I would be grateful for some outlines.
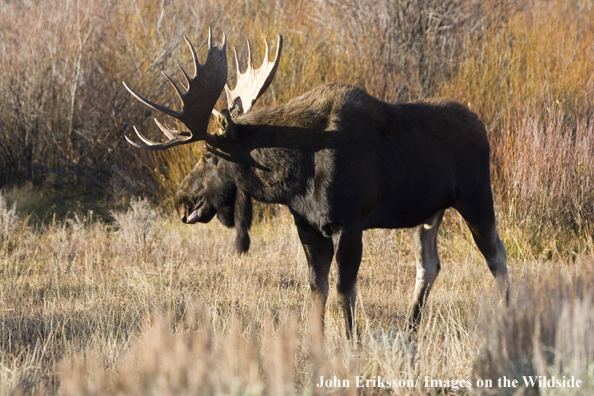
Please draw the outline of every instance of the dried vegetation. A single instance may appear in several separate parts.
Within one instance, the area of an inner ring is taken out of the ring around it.
[[[0,183],[0,363],[0,393],[83,395],[183,395],[380,394],[380,389],[316,389],[320,375],[354,379],[355,375],[405,379],[482,379],[531,375],[580,376],[583,394],[591,394],[593,383],[594,340],[591,335],[593,292],[592,254],[594,229],[594,133],[592,123],[594,87],[594,4],[589,0],[510,1],[436,0],[242,1],[49,1],[6,1],[0,4]],[[207,27],[211,25],[218,39],[224,30],[231,46],[244,49],[243,37],[252,38],[256,57],[263,52],[262,37],[283,33],[285,44],[280,70],[260,106],[282,103],[325,81],[355,83],[388,102],[444,95],[459,100],[478,113],[487,126],[492,145],[493,181],[501,233],[508,250],[515,293],[508,311],[492,300],[494,283],[461,218],[448,212],[439,238],[443,270],[430,299],[417,342],[411,345],[402,332],[412,291],[415,268],[408,231],[366,231],[359,284],[359,345],[347,342],[335,295],[331,293],[325,340],[312,333],[305,259],[289,214],[281,207],[256,208],[263,213],[253,230],[250,254],[233,256],[233,233],[216,223],[185,228],[169,215],[167,200],[196,159],[199,147],[183,147],[155,155],[127,147],[122,137],[135,124],[157,137],[149,112],[134,101],[121,86],[122,79],[160,103],[176,103],[159,70],[174,74],[175,63],[190,60],[180,39],[187,34],[203,56]],[[444,394],[454,389],[416,387],[396,390],[395,394]],[[581,394],[575,389],[542,389],[543,394]]]

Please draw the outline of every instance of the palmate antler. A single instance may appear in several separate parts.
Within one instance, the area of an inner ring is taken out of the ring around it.
[[[264,93],[271,83],[278,68],[283,41],[280,34],[277,40],[277,47],[274,61],[269,61],[269,47],[268,42],[265,38],[265,54],[263,62],[260,68],[254,70],[251,54],[251,44],[249,40],[247,41],[248,51],[248,63],[246,71],[242,74],[240,67],[237,53],[234,48],[237,76],[237,81],[235,89],[231,90],[228,84],[224,85],[228,101],[228,107],[232,116],[240,115],[249,112],[256,100]]]
[[[236,53],[236,61],[238,73],[238,81],[235,89],[231,91],[226,83],[227,75],[226,40],[224,35],[221,47],[213,47],[211,31],[209,27],[208,50],[204,65],[199,63],[195,49],[186,37],[184,38],[192,53],[195,70],[194,75],[191,79],[182,67],[178,65],[187,83],[183,86],[185,92],[181,91],[171,78],[164,73],[163,74],[175,89],[182,103],[182,111],[176,111],[154,103],[138,94],[123,82],[125,88],[137,99],[147,106],[180,120],[188,127],[190,131],[179,131],[162,124],[155,118],[157,125],[169,140],[162,143],[153,142],[145,137],[134,127],[135,132],[143,144],[136,143],[126,136],[126,140],[132,145],[139,148],[151,150],[161,150],[180,145],[198,141],[205,141],[211,145],[215,145],[217,141],[217,136],[207,132],[208,125],[211,113],[218,114],[214,107],[223,89],[226,89],[229,106],[232,110],[234,115],[243,114],[250,110],[255,100],[263,94],[270,84],[277,70],[282,46],[282,36],[279,35],[276,55],[274,63],[268,61],[269,46],[267,40],[265,58],[262,66],[258,69],[253,68],[251,57],[251,49],[248,41],[248,69],[243,74],[240,71]]]

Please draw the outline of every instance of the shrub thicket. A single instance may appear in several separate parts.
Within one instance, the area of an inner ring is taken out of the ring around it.
[[[488,126],[493,149],[493,184],[502,219],[517,233],[523,233],[531,251],[559,252],[562,242],[542,243],[563,233],[583,242],[573,250],[584,249],[584,241],[591,240],[594,220],[591,116],[593,91],[594,11],[590,1],[488,2],[469,0],[409,0],[389,1],[351,0],[278,3],[268,0],[232,2],[226,0],[169,2],[79,0],[68,2],[5,2],[0,5],[1,66],[0,83],[0,188],[26,184],[45,191],[44,199],[72,209],[76,201],[99,210],[138,194],[153,200],[170,199],[180,181],[199,156],[199,144],[156,154],[130,148],[123,139],[133,123],[154,139],[161,139],[151,119],[155,115],[133,99],[122,87],[122,79],[154,100],[174,107],[178,105],[160,69],[175,75],[175,63],[188,64],[189,56],[181,38],[187,34],[204,57],[207,27],[212,26],[217,41],[225,31],[230,45],[245,57],[244,37],[251,37],[257,59],[262,55],[264,35],[272,39],[279,32],[285,36],[284,55],[275,81],[259,106],[285,102],[321,83],[334,80],[357,84],[385,101],[404,101],[439,95],[457,99],[476,111]]]

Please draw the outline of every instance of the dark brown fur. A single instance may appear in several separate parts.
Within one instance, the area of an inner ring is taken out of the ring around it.
[[[489,145],[484,127],[476,115],[461,105],[450,101],[431,101],[403,104],[389,104],[372,97],[357,87],[327,83],[285,104],[218,122],[225,133],[181,184],[176,197],[177,210],[183,221],[198,208],[198,217],[192,220],[207,222],[217,213],[224,224],[238,229],[238,251],[245,251],[249,245],[248,229],[251,223],[251,198],[262,202],[286,204],[294,217],[310,270],[310,283],[315,299],[323,309],[328,295],[328,274],[332,258],[336,258],[338,269],[338,290],[343,302],[349,334],[352,328],[356,294],[356,279],[362,253],[362,231],[371,228],[415,228],[418,251],[417,281],[410,323],[413,330],[419,324],[421,308],[440,268],[435,237],[444,209],[452,207],[459,211],[467,222],[478,246],[499,283],[501,292],[506,295],[508,283],[505,250],[497,234],[490,181]]]

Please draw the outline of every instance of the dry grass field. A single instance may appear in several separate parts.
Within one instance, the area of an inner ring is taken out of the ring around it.
[[[200,395],[385,394],[385,388],[355,388],[356,377],[413,380],[416,387],[393,388],[395,394],[439,394],[456,389],[455,382],[433,388],[424,386],[425,378],[453,381],[472,381],[473,389],[457,389],[462,393],[490,390],[492,394],[504,394],[500,388],[476,389],[478,379],[518,378],[529,375],[573,376],[582,380],[583,389],[563,389],[568,394],[589,394],[594,386],[592,370],[594,339],[592,335],[594,278],[591,261],[585,258],[576,264],[511,258],[510,269],[515,288],[510,309],[506,312],[498,300],[493,280],[460,217],[453,212],[448,215],[439,237],[443,268],[428,304],[417,341],[411,344],[403,329],[414,283],[415,267],[409,232],[378,230],[365,232],[363,265],[359,277],[359,343],[348,342],[335,293],[331,293],[324,340],[320,339],[309,303],[306,263],[290,214],[281,209],[274,218],[263,220],[253,228],[251,252],[241,257],[233,254],[234,232],[215,223],[187,227],[156,211],[145,201],[133,201],[129,211],[116,213],[113,226],[82,217],[32,228],[4,205],[0,214],[2,252],[0,392],[22,394],[104,395]],[[318,388],[319,377],[350,379],[350,388]],[[559,394],[558,388],[548,394]]]
[[[594,3],[590,0],[504,1],[445,0],[227,1],[69,0],[59,1],[21,0],[0,3],[0,394],[29,395],[414,395],[463,394],[498,395],[591,395],[594,391],[594,99]],[[460,215],[448,210],[438,238],[442,270],[428,302],[417,339],[411,341],[404,330],[416,274],[409,230],[373,230],[365,232],[363,260],[358,280],[358,342],[347,341],[335,290],[330,293],[324,338],[312,319],[306,261],[287,208],[257,205],[249,254],[234,255],[234,232],[215,222],[191,226],[181,224],[171,213],[171,199],[179,182],[196,161],[200,147],[184,147],[157,154],[131,149],[123,139],[133,124],[157,139],[152,117],[121,86],[123,79],[158,102],[175,103],[161,70],[173,75],[176,63],[190,60],[181,37],[188,35],[203,58],[208,25],[218,41],[225,31],[230,45],[245,55],[244,38],[251,38],[257,59],[263,51],[263,37],[284,34],[284,54],[276,78],[259,107],[285,102],[323,82],[338,81],[359,85],[375,96],[393,103],[441,95],[460,101],[477,113],[487,126],[492,149],[492,181],[500,234],[507,248],[514,293],[508,308],[501,304],[491,275]],[[340,381],[349,380],[349,387],[318,387],[321,378]],[[537,387],[521,388],[529,378],[544,381]],[[565,386],[546,386],[553,376]],[[388,389],[380,387],[386,380],[397,382]]]

